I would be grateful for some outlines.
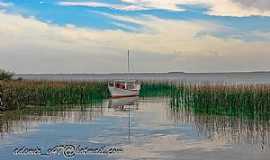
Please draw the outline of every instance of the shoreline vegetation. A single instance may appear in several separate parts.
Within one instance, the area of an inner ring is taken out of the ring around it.
[[[154,81],[143,81],[141,90],[140,97],[166,97],[170,99],[171,109],[177,112],[183,109],[188,110],[196,114],[201,114],[242,117],[248,119],[270,120],[270,85],[266,84],[223,84],[205,83],[195,84],[186,82]],[[24,80],[2,80],[0,83],[0,101],[1,110],[19,110],[29,106],[49,106],[78,105],[89,105],[97,103],[102,103],[105,99],[109,98],[109,94],[106,81],[46,81]]]
[[[81,105],[95,103],[103,100],[108,97],[108,93],[107,88],[105,82],[99,82],[71,81],[73,82],[65,81],[38,81],[20,80],[22,81],[14,80],[7,81],[0,81],[0,98],[2,102],[2,107],[6,110],[12,110],[25,108],[27,106],[46,106],[69,105]]]
[[[183,111],[181,110],[189,111],[195,114],[204,115],[222,116],[239,117],[244,119],[263,120],[270,120],[270,84],[216,84],[208,83],[194,84],[183,82],[173,83],[169,82],[165,83],[159,82],[157,83],[146,83],[142,86],[141,95],[143,97],[152,96],[165,97],[169,97],[171,109],[176,112]]]
[[[0,80],[11,80],[15,74],[12,72],[7,71],[0,69]]]

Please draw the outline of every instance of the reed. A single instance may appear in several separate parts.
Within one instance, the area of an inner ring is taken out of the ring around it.
[[[202,114],[233,116],[241,116],[250,119],[270,119],[270,85],[264,84],[256,84],[252,85],[248,84],[238,84],[234,85],[203,83],[198,84],[183,82],[164,82],[148,81],[146,82],[142,82],[142,86],[140,94],[141,97],[169,97],[172,109],[176,110],[176,111],[184,107],[195,113]],[[89,104],[103,101],[103,99],[107,98],[109,95],[106,82],[100,82],[70,81],[72,82],[64,81],[0,81],[0,98],[3,104],[9,109],[19,109],[28,105],[37,106],[75,105]]]
[[[171,106],[175,109],[182,107],[188,107],[195,113],[213,115],[234,116],[241,117],[249,119],[270,119],[270,85],[263,84],[249,85],[245,84],[239,85],[211,84],[202,84],[198,85],[195,84],[191,85],[181,85],[175,89],[171,93]]]
[[[49,106],[64,105],[89,104],[94,103],[108,97],[107,87],[105,82],[82,82],[52,81],[0,81],[0,97],[3,103],[7,109],[19,109],[28,105],[39,106]]]
[[[242,84],[202,83],[174,82],[159,82],[143,82],[140,97],[166,97],[170,98],[170,102],[171,108],[175,111],[181,111],[181,109],[189,110],[197,114],[201,114],[214,115],[242,117],[247,119],[270,120],[270,84]]]
[[[176,87],[176,86],[171,83],[172,82],[166,81],[168,82],[156,81],[144,81],[146,82],[142,82],[141,87],[140,93],[140,97],[167,97],[171,95],[171,91],[177,88]]]

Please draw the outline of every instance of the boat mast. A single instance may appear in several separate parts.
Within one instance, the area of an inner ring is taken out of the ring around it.
[[[129,59],[130,55],[130,50],[128,48],[128,73],[130,73],[130,63]]]
[[[131,108],[130,107],[132,106],[129,106],[129,122],[128,126],[129,124],[128,129],[129,127],[128,132],[128,140],[130,144],[131,141],[131,134],[130,130],[131,126]],[[130,59],[129,61],[130,55],[130,51],[128,48],[128,78],[129,80],[130,68]]]
[[[130,144],[131,140],[131,106],[129,106],[129,122],[128,126],[129,124],[128,129],[128,140]]]

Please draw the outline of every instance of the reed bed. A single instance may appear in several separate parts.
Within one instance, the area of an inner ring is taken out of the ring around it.
[[[214,84],[216,85],[208,84],[201,84],[199,85],[181,85],[175,89],[171,93],[171,106],[175,108],[183,107],[187,107],[191,108],[193,112],[203,114],[233,116],[239,116],[250,119],[270,119],[270,85],[263,84],[263,85],[255,84],[257,85],[249,85],[245,84],[237,85],[228,85]]]
[[[164,82],[160,81],[148,81],[146,82],[142,82],[141,87],[140,93],[140,97],[166,97],[170,96],[172,91],[176,89],[176,86],[172,84],[172,83],[168,81]]]
[[[166,97],[170,98],[171,108],[176,111],[180,111],[183,107],[188,110],[197,114],[217,115],[230,116],[234,116],[246,118],[251,119],[270,119],[270,84],[227,84],[201,83],[197,84],[184,82],[143,82],[142,87],[140,95],[143,97]]]
[[[0,97],[2,102],[7,109],[19,109],[28,105],[39,106],[47,106],[66,105],[89,104],[94,103],[108,97],[108,92],[106,82],[76,82],[74,81],[70,82],[64,81],[66,82],[56,81],[0,81]]]
[[[185,107],[195,113],[213,115],[242,116],[251,119],[257,118],[266,119],[270,119],[270,85],[264,84],[258,84],[254,85],[246,84],[238,84],[234,85],[205,83],[207,84],[198,84],[183,82],[164,82],[149,81],[143,82],[140,94],[141,97],[169,97],[170,99],[172,109],[177,110],[183,107]],[[28,105],[35,106],[77,105],[88,104],[104,101],[103,100],[109,97],[109,95],[106,82],[97,82],[73,81],[69,82],[65,81],[0,81],[0,98],[2,103],[9,109],[19,109]]]

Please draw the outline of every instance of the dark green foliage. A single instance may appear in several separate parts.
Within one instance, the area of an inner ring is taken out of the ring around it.
[[[15,73],[5,71],[1,69],[0,70],[0,80],[11,80],[14,74]]]
[[[143,82],[141,86],[140,95],[140,97],[166,97],[170,95],[172,90],[172,87],[175,87],[175,85],[171,85],[171,83],[167,82],[158,82],[152,81],[150,82]]]

